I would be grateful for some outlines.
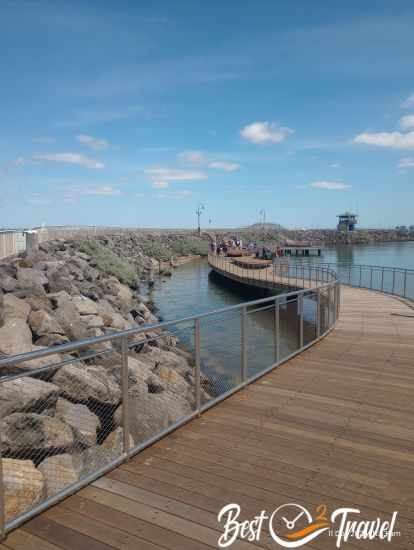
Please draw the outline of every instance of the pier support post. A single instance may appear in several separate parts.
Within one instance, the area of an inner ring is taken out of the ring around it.
[[[123,453],[128,457],[130,449],[129,413],[129,391],[128,351],[129,353],[128,344],[128,340],[126,336],[122,338],[121,343],[122,370],[121,377],[122,405],[122,419],[123,441]]]
[[[280,310],[279,301],[276,297],[275,303],[274,314],[274,354],[275,364],[279,364],[280,358]]]
[[[299,331],[299,345],[300,349],[302,349],[304,344],[304,297],[303,293],[302,293],[298,295],[299,305],[300,324]]]
[[[197,317],[195,320],[195,383],[195,405],[198,412],[200,415],[201,405],[201,369],[201,358],[200,325],[200,321]]]
[[[241,310],[241,382],[244,382],[247,378],[247,343],[246,339],[247,333],[246,335],[247,325],[247,308],[243,307]]]

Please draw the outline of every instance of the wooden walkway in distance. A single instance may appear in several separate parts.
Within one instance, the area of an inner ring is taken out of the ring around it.
[[[361,519],[389,518],[395,509],[399,512],[396,528],[402,533],[390,543],[378,540],[345,543],[340,547],[378,550],[394,548],[411,549],[414,541],[414,309],[399,299],[371,291],[343,287],[341,315],[335,330],[322,341],[144,451],[129,462],[9,534],[2,547],[15,550],[107,550],[114,549],[155,550],[160,548],[172,550],[204,550],[215,548],[221,532],[216,513],[227,503],[240,503],[245,518],[254,516],[262,510],[270,512],[283,503],[295,502],[307,506],[313,514],[318,503],[327,504],[329,514],[336,507],[349,506],[361,509]],[[230,549],[279,548],[276,543],[263,536],[259,543],[236,542]],[[325,533],[304,548],[335,549],[335,540]]]

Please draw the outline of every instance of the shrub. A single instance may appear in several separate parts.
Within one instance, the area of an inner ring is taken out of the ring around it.
[[[93,240],[86,240],[81,241],[79,249],[83,252],[91,256],[96,265],[96,268],[106,274],[114,276],[122,283],[134,288],[136,288],[138,284],[138,278],[136,269],[125,260],[122,259],[107,247]]]

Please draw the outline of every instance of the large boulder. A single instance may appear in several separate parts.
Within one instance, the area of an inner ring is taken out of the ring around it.
[[[50,498],[66,487],[78,481],[79,479],[82,468],[82,460],[80,454],[71,454],[65,453],[46,458],[38,467],[38,469],[43,475],[46,488],[46,496]]]
[[[98,314],[103,320],[105,326],[113,326],[113,319],[115,315],[118,315],[112,305],[105,298],[96,303]]]
[[[193,371],[185,357],[172,351],[160,349],[153,346],[146,346],[145,351],[139,355],[140,359],[153,367],[164,366],[172,369],[183,376]]]
[[[2,452],[7,452],[15,454],[23,453],[27,456],[32,453],[34,457],[41,451],[48,451],[56,449],[64,449],[70,447],[74,442],[74,438],[72,430],[68,425],[58,419],[49,416],[44,414],[28,413],[14,413],[4,418],[1,423],[2,440],[1,445]]]
[[[75,404],[70,402],[63,398],[59,398],[56,405],[56,410],[55,417],[63,421],[67,424],[71,426],[74,431],[76,439],[79,443],[86,445],[95,445],[97,440],[97,432],[101,424],[99,418],[86,406],[82,404]]]
[[[52,303],[56,308],[53,313],[56,320],[63,329],[66,335],[72,340],[78,340],[86,337],[86,328],[83,324],[78,310],[74,303],[72,303],[71,298],[66,292],[62,291],[54,294],[50,297]]]
[[[35,468],[34,463],[30,460],[21,460],[6,458],[2,458],[3,485],[6,521],[10,520],[20,515],[34,506],[42,499],[44,492],[44,478],[42,473]]]
[[[51,314],[46,311],[42,310],[32,311],[29,317],[29,324],[32,331],[39,336],[50,334],[58,334],[63,335],[64,331],[58,322]]]
[[[73,364],[62,367],[53,378],[53,383],[60,387],[64,394],[74,401],[79,402],[86,402],[89,400],[94,400],[109,405],[115,405],[119,403],[121,396],[121,389],[111,374],[103,366],[87,366],[79,364]]]
[[[19,364],[18,366],[22,368],[34,370],[50,365],[56,364],[62,361],[63,357],[56,353],[41,357],[39,357]],[[46,347],[37,345],[40,342],[36,341],[36,345],[32,345],[32,351],[36,351],[44,349]]]
[[[59,389],[56,385],[30,377],[24,377],[4,382],[0,386],[0,417],[2,418],[16,411],[26,411],[38,408],[48,408],[54,405],[59,395]]]
[[[19,268],[17,274],[17,279],[19,288],[30,289],[43,289],[48,284],[48,280],[46,276],[40,271],[36,270],[32,268]]]
[[[123,431],[122,427],[118,427],[117,429],[110,433],[106,439],[105,439],[101,445],[105,449],[113,449],[120,453],[123,451]],[[131,435],[129,435],[129,447],[130,449],[134,447],[134,441]]]
[[[129,397],[130,423],[130,433],[136,444],[142,442],[155,435],[175,422],[190,414],[192,411],[190,404],[183,398],[166,391],[160,394],[148,393],[147,389],[138,384],[130,388]],[[114,419],[116,424],[121,424],[122,416],[122,405],[114,412]]]
[[[3,318],[5,321],[10,320],[17,320],[15,319],[26,321],[30,312],[30,307],[24,300],[20,299],[12,294],[6,294],[3,298]]]
[[[17,280],[6,273],[2,274],[0,274],[0,289],[1,289],[6,292],[11,292],[15,290],[17,285]]]
[[[80,315],[98,315],[98,309],[96,303],[90,299],[84,296],[75,296],[72,301],[78,311]]]
[[[13,355],[22,353],[32,351],[32,334],[29,327],[24,319],[20,318],[7,320],[0,329],[0,352],[7,355]]]

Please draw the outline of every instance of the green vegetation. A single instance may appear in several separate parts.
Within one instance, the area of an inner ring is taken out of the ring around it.
[[[143,239],[140,245],[143,253],[148,256],[158,260],[167,261],[173,256],[204,255],[208,255],[209,242],[207,240],[196,237],[183,237],[174,239],[170,238],[164,242],[160,240],[147,240]]]
[[[82,240],[79,247],[80,251],[90,256],[96,265],[96,268],[108,275],[112,275],[119,279],[120,282],[134,288],[138,285],[138,277],[136,269],[129,263],[118,256],[108,248],[91,239],[91,240]]]

